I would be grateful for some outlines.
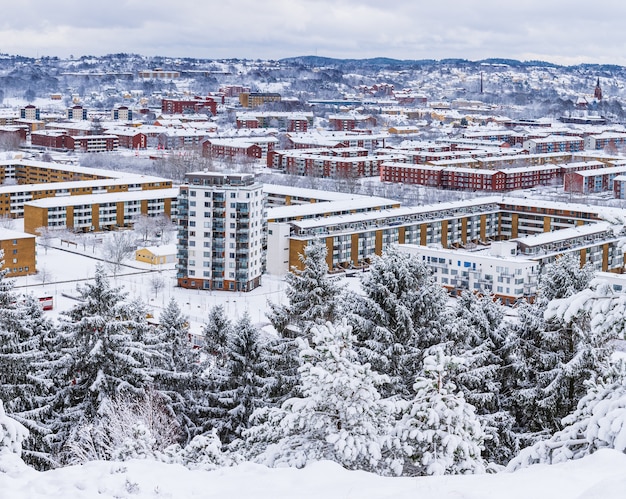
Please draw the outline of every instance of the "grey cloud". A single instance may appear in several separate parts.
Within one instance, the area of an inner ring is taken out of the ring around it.
[[[316,53],[328,56],[361,58],[378,56],[419,59],[504,57],[521,59],[540,58],[559,63],[594,62],[626,63],[626,55],[622,55],[621,21],[626,14],[626,3],[609,0],[597,0],[592,4],[578,0],[527,0],[522,3],[504,2],[500,0],[438,0],[434,2],[361,0],[240,0],[236,2],[177,0],[110,0],[106,2],[89,2],[82,0],[24,0],[18,4],[4,6],[0,26],[0,52],[34,55],[102,54],[122,51],[153,55],[201,57],[278,58]]]

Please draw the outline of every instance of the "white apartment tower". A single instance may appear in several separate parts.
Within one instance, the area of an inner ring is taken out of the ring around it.
[[[185,288],[234,291],[250,291],[260,285],[263,265],[263,239],[264,201],[262,183],[255,182],[253,174],[227,174],[203,172],[186,173],[186,184],[181,186],[178,207],[178,258],[177,271],[178,285]]]

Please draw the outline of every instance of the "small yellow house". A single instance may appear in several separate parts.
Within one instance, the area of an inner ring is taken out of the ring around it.
[[[176,247],[173,243],[168,245],[158,246],[153,246],[137,249],[135,253],[136,261],[147,263],[154,265],[160,265],[164,264],[175,263],[176,259]]]

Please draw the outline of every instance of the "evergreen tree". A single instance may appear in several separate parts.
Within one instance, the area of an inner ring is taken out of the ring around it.
[[[231,322],[226,315],[225,308],[221,305],[214,305],[211,309],[206,323],[203,330],[204,341],[205,343],[204,349],[207,354],[218,363],[223,363],[226,359],[226,354],[228,347],[228,340],[232,331],[232,326]]]
[[[44,315],[38,300],[31,295],[26,295],[24,299],[0,310],[0,399],[6,400],[6,411],[16,420],[25,426],[30,431],[30,438],[24,443],[23,456],[24,461],[39,468],[49,467],[51,463],[44,440],[49,431],[44,422],[49,412],[48,398],[49,392],[48,387],[49,383],[48,374],[50,358],[46,349],[48,343],[53,335],[54,326]]]
[[[302,467],[313,461],[330,459],[349,469],[360,469],[385,473],[381,444],[383,436],[387,434],[390,414],[377,389],[387,378],[370,370],[369,365],[361,365],[355,351],[352,329],[344,320],[342,324],[311,327],[312,344],[300,339],[302,364],[300,368],[302,396],[286,400],[281,407],[263,408],[256,411],[252,417],[256,425],[244,433],[251,457],[270,466],[291,466]]]
[[[401,252],[396,248],[390,248],[382,257],[374,259],[369,272],[362,280],[364,296],[352,295],[351,301],[346,307],[349,312],[349,321],[353,325],[361,347],[360,351],[365,361],[371,363],[373,369],[390,376],[392,383],[383,392],[386,396],[396,394],[406,395],[411,393],[415,374],[420,368],[423,350],[445,340],[451,319],[446,308],[447,296],[445,290],[435,282],[429,270],[417,257]]]
[[[162,312],[157,330],[159,341],[159,352],[153,372],[154,386],[167,400],[169,409],[179,422],[180,430],[184,444],[201,431],[197,428],[199,416],[199,408],[205,405],[199,351],[192,348],[189,338],[189,328],[187,319],[182,313],[176,301],[172,298]]]
[[[503,406],[501,398],[501,379],[504,363],[503,359],[506,337],[503,322],[503,307],[490,296],[480,296],[465,290],[456,300],[454,311],[455,321],[450,329],[453,342],[450,349],[452,353],[464,360],[451,375],[451,379],[463,394],[466,401],[473,405],[485,432],[483,457],[488,461],[503,465],[507,463],[517,451],[518,447],[513,431],[514,419]]]
[[[23,441],[28,437],[28,430],[18,422],[6,415],[3,404],[3,402],[0,398],[0,453],[9,452],[20,455],[21,453]]]
[[[211,372],[213,408],[213,416],[208,424],[213,428],[217,429],[221,442],[229,443],[240,437],[243,431],[250,426],[249,417],[255,409],[266,405],[268,386],[267,373],[269,368],[264,353],[264,349],[258,329],[251,322],[249,315],[246,311],[234,326],[228,339],[226,363],[222,366],[216,365]]]
[[[97,265],[94,282],[79,287],[80,301],[61,320],[57,348],[61,354],[52,371],[56,391],[53,401],[55,413],[52,423],[54,449],[58,454],[75,431],[84,424],[96,420],[115,395],[126,394],[142,396],[147,385],[151,380],[148,371],[150,364],[150,352],[147,345],[135,339],[146,337],[147,324],[144,313],[124,302],[126,295],[117,288],[112,287],[102,266]]]
[[[544,463],[551,464],[584,457],[600,449],[614,449],[626,454],[626,426],[624,422],[626,415],[626,364],[623,359],[618,359],[609,366],[605,373],[587,383],[587,393],[579,402],[575,411],[563,419],[563,429],[554,434],[550,439],[540,441],[523,451],[509,463],[508,470],[514,470],[534,464]]]
[[[324,240],[318,239],[312,241],[305,247],[304,254],[300,254],[299,258],[303,265],[303,270],[292,268],[292,272],[288,273],[285,278],[288,286],[286,292],[288,304],[269,304],[271,311],[268,316],[272,324],[281,335],[289,337],[300,334],[307,334],[310,328],[315,324],[319,325],[338,319],[340,312],[340,303],[338,299],[342,290],[328,277],[327,248]]]
[[[387,441],[387,445],[396,456],[391,461],[397,474],[410,475],[431,475],[472,473],[483,472],[486,464],[481,456],[484,434],[473,406],[465,401],[462,392],[458,392],[454,384],[446,380],[448,372],[458,360],[445,355],[441,349],[435,348],[424,359],[424,374],[418,377],[415,384],[415,396],[409,401],[400,400],[395,406],[400,416]]]
[[[507,366],[504,375],[505,404],[515,418],[518,432],[531,443],[542,436],[560,430],[560,420],[575,408],[580,397],[584,394],[583,381],[589,378],[594,369],[589,361],[592,357],[599,360],[608,354],[606,339],[593,334],[589,326],[591,317],[587,311],[580,309],[578,314],[567,318],[558,314],[545,314],[553,302],[573,300],[575,295],[587,289],[593,276],[593,272],[588,265],[580,269],[578,260],[572,256],[563,256],[545,268],[540,281],[536,302],[531,305],[525,304],[518,307],[519,322],[511,327],[506,350]]]

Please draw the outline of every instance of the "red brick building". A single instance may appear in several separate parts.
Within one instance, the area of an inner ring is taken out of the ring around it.
[[[65,131],[47,130],[43,130],[41,131],[36,131],[31,133],[31,142],[32,146],[60,150],[74,150],[75,146],[75,139]]]
[[[217,102],[211,97],[195,97],[192,99],[162,99],[162,104],[161,109],[163,113],[170,114],[181,114],[188,112],[198,113],[208,109],[213,115],[217,115]]]
[[[123,148],[132,149],[145,149],[147,146],[147,135],[136,130],[123,131],[121,130],[111,131],[110,134],[117,136],[119,143],[119,147]]]

